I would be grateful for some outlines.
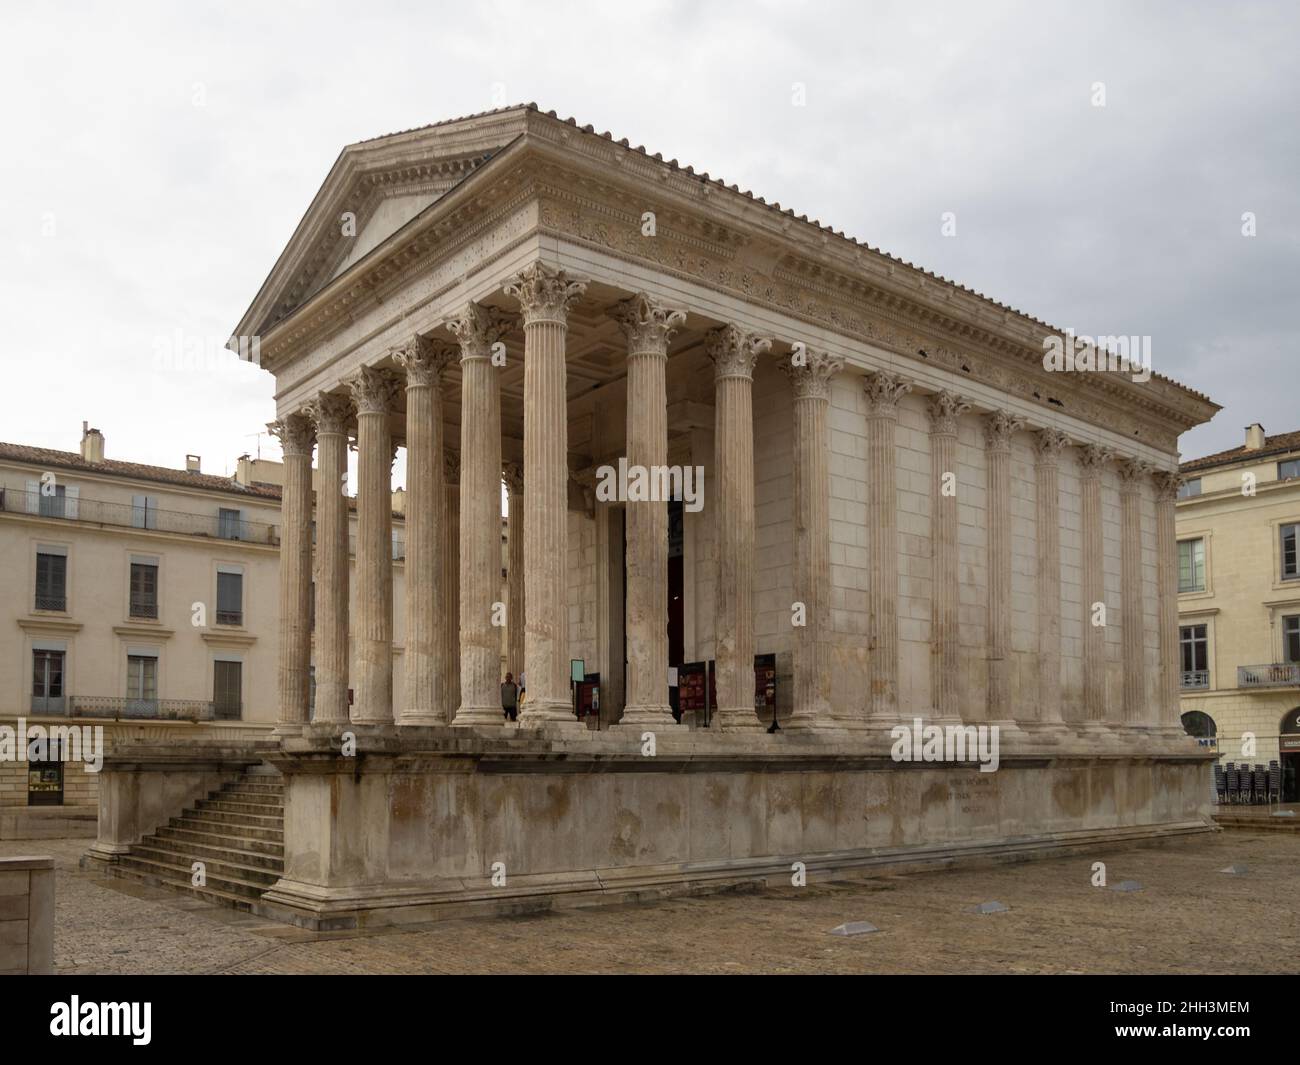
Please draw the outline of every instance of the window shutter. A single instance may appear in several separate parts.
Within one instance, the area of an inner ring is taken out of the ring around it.
[[[147,517],[147,497],[142,495],[132,495],[132,526],[136,528],[145,528]]]
[[[30,514],[39,514],[40,485],[38,481],[29,481],[26,482],[26,512]]]
[[[146,528],[151,529],[157,529],[157,518],[158,501],[156,497],[146,497]]]
[[[76,520],[79,516],[79,487],[67,487],[65,491],[65,517],[71,520]]]

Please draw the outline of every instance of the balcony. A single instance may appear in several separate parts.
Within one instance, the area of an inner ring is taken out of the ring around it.
[[[1300,686],[1300,663],[1276,663],[1269,664],[1238,667],[1238,687],[1245,689],[1256,689],[1290,687]]]
[[[1209,671],[1182,671],[1179,687],[1183,690],[1209,689]]]
[[[144,699],[124,697],[74,696],[67,697],[67,715],[71,717],[100,718],[118,721],[127,720],[209,721],[216,718],[215,705],[211,702],[192,700],[162,699]]]
[[[0,493],[0,512],[22,514],[107,526],[134,528],[266,545],[279,545],[279,526],[268,523],[230,519],[229,515],[203,514],[136,507],[130,503],[110,502],[82,497],[75,499],[58,496],[47,496],[9,488]]]

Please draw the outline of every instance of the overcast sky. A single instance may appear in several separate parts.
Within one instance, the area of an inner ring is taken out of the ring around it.
[[[221,350],[344,144],[496,106],[530,100],[774,200],[1054,324],[1088,334],[1150,335],[1154,367],[1225,406],[1212,423],[1182,437],[1184,458],[1238,445],[1244,425],[1260,420],[1270,433],[1300,429],[1300,332],[1294,319],[1300,273],[1300,17],[1294,4],[800,3],[310,3],[26,4],[5,0],[0,27],[6,50],[0,69],[0,209],[3,219],[0,439],[75,451],[83,418],[105,431],[107,456],[177,467],[195,451],[208,472],[227,473],[274,414],[272,377]],[[166,369],[175,345],[203,343],[211,358],[188,369]],[[940,235],[943,212],[956,213],[956,236]],[[1257,236],[1242,236],[1243,213],[1254,212]],[[263,455],[279,456],[273,440],[261,437]]]

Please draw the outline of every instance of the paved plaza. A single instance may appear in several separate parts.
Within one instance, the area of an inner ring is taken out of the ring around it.
[[[314,934],[122,880],[102,880],[76,866],[89,841],[0,842],[0,855],[52,854],[57,864],[56,966],[60,974],[205,973],[1183,973],[1296,972],[1300,941],[1292,903],[1300,890],[1300,832],[1232,831],[1204,837],[1036,862],[815,884],[805,887],[526,917],[455,920],[402,932]],[[1110,885],[1135,879],[1143,890],[1125,893],[1091,886],[1091,865],[1104,860]],[[869,920],[880,931],[847,939],[828,934],[837,924]],[[969,909],[992,899],[1008,905],[1007,913],[980,916]],[[1219,872],[1231,864],[1246,866],[1242,876]]]

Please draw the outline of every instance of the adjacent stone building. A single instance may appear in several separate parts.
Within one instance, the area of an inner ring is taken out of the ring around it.
[[[1268,436],[1260,424],[1248,426],[1242,446],[1184,462],[1178,504],[1180,691],[1183,720],[1189,731],[1217,750],[1222,762],[1262,764],[1278,759],[1283,767],[1283,796],[1288,802],[1300,799],[1296,784],[1300,758],[1300,440],[1300,431]]]

